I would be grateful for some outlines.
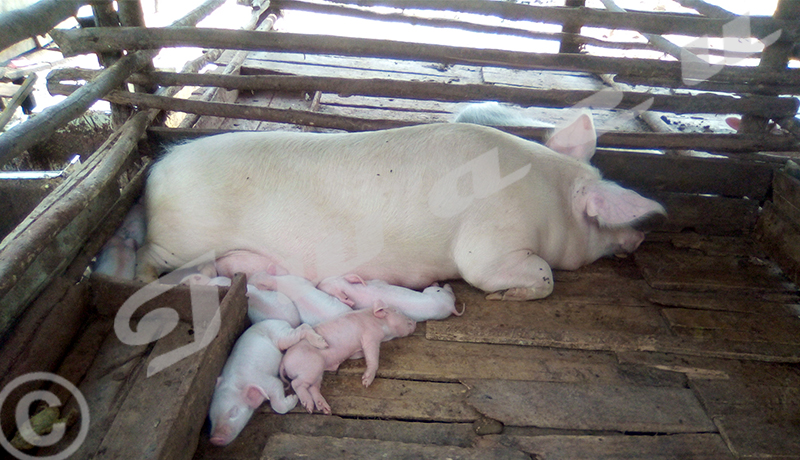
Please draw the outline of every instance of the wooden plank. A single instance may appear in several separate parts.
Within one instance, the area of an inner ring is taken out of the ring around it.
[[[715,256],[748,256],[759,253],[758,252],[751,238],[740,236],[720,236],[699,234],[695,232],[676,233],[651,233],[647,235],[647,241],[663,243],[669,243],[674,247],[680,249],[688,249],[701,252],[706,255]]]
[[[210,444],[207,432],[202,435],[195,458],[204,460],[243,459],[253,459],[259,457],[270,437],[278,433],[312,437],[325,436],[341,437],[443,446],[452,446],[466,448],[473,446],[476,436],[471,423],[414,422],[391,420],[344,418],[332,415],[293,413],[282,415],[273,412],[265,404],[261,409],[256,411],[248,424],[234,441],[223,449]]]
[[[740,457],[781,458],[800,458],[800,428],[797,423],[798,411],[800,404],[800,385],[795,378],[794,386],[780,386],[767,384],[763,381],[752,384],[733,381],[699,380],[692,379],[692,387],[696,392],[733,452]],[[762,374],[762,379],[768,377]]]
[[[132,458],[187,459],[193,456],[214,388],[214,382],[220,372],[233,343],[244,327],[247,301],[245,295],[246,282],[244,276],[238,276],[219,308],[220,318],[219,335],[206,347],[148,377],[143,376],[135,382],[112,424],[94,458],[110,458],[117,459]],[[151,359],[148,367],[153,365],[154,359],[202,339],[189,324],[179,322],[174,331],[156,342],[150,355]]]
[[[321,436],[317,437],[286,434],[278,434],[271,437],[260,459],[273,460],[299,457],[311,460],[329,460],[334,452],[337,458],[369,459],[374,458],[403,459],[420,458],[425,459],[444,458],[456,460],[466,460],[517,459],[521,460],[530,459],[528,455],[518,450],[504,447],[476,448],[466,448],[447,446],[436,446],[388,441]]]
[[[615,181],[626,187],[644,192],[649,191],[720,195],[727,197],[748,197],[753,200],[760,201],[765,199],[772,183],[773,169],[771,165],[737,161],[729,158],[721,159],[699,158],[641,154],[607,151],[600,151],[592,159],[592,163],[602,171],[605,178]]]
[[[767,201],[762,212],[755,231],[755,237],[772,259],[776,261],[786,275],[795,283],[800,283],[800,233],[794,223],[784,217],[773,203]]]
[[[790,293],[759,293],[737,292],[710,292],[706,293],[675,291],[654,290],[646,298],[651,302],[663,306],[707,310],[715,310],[777,316],[797,316],[796,308],[800,303],[798,298]]]
[[[349,417],[378,417],[386,419],[451,422],[474,422],[478,417],[478,413],[465,402],[466,387],[456,383],[441,383],[377,378],[367,389],[363,387],[360,375],[342,375],[326,374],[323,379],[321,392],[331,407],[333,415]],[[298,407],[294,411],[303,411],[302,407]]]
[[[580,383],[620,383],[627,380],[617,367],[616,359],[613,354],[531,347],[523,347],[508,345],[463,343],[429,340],[420,334],[403,339],[395,340],[382,344],[378,377],[388,378],[446,382],[455,382],[469,378],[496,378],[500,376],[509,380],[535,380]],[[340,366],[338,373],[342,375],[361,375],[365,369],[363,360],[348,360]]]
[[[715,427],[689,388],[647,387],[627,385],[600,385],[494,380],[469,380],[464,382],[470,389],[467,401],[481,413],[506,425],[566,429],[659,433],[690,433],[715,431]]]
[[[0,388],[4,388],[13,379],[34,372],[54,372],[66,353],[69,346],[81,330],[89,314],[87,288],[85,283],[76,285],[63,278],[57,278],[32,305],[5,342],[0,349]],[[13,434],[15,423],[14,411],[24,392],[13,392],[3,405],[0,418],[3,422],[2,428],[5,432]]]
[[[770,271],[770,267],[753,258],[728,256],[709,256],[686,250],[678,250],[665,243],[645,243],[635,253],[634,257],[649,285],[656,289],[692,291],[737,290],[755,292],[790,292],[795,289],[779,274]]]
[[[90,414],[88,435],[74,455],[74,458],[91,458],[96,453],[116,416],[129,394],[135,382],[144,377],[146,369],[146,358],[152,346],[145,345],[133,346],[123,344],[115,334],[109,334],[100,347],[98,353],[87,374],[79,386],[79,390],[86,398]],[[65,435],[64,442],[71,443],[77,435],[77,426],[73,426]],[[65,410],[68,411],[78,406],[73,399],[68,402]],[[54,454],[62,452],[58,450]]]
[[[485,66],[480,69],[483,77],[483,83],[497,85],[497,84],[530,88],[576,89],[600,91],[606,86],[595,76],[590,74],[571,72],[545,71],[518,69],[511,69],[489,66]]]
[[[647,196],[661,203],[668,211],[668,221],[659,227],[659,231],[672,232],[677,233],[687,231],[713,235],[739,235],[751,233],[756,223],[760,206],[758,201],[724,197],[720,196],[711,196],[664,192],[649,192]]]
[[[756,342],[767,342],[779,344],[800,344],[800,318],[788,315],[778,316],[747,313],[667,308],[662,311],[665,318],[669,321],[671,329],[679,336],[691,337],[700,340],[712,339],[733,341]]]
[[[262,75],[266,74],[301,75],[317,77],[342,77],[363,79],[371,78],[442,82],[447,83],[482,83],[480,67],[464,65],[444,65],[436,63],[363,57],[354,56],[350,57],[320,54],[285,53],[260,51],[254,51],[249,53],[242,67],[242,75]]]
[[[608,460],[627,459],[682,460],[717,460],[734,458],[720,435],[711,433],[695,434],[686,434],[625,436],[621,435],[594,436],[588,435],[499,436],[489,436],[488,438],[520,449],[530,454],[538,460]]]
[[[773,184],[774,190],[773,197],[773,201],[778,211],[798,228],[800,228],[800,180],[791,176],[783,171],[776,172]]]
[[[493,49],[480,49],[463,47],[338,36],[334,40],[329,36],[283,32],[273,33],[239,30],[187,28],[172,28],[150,29],[131,27],[119,27],[111,31],[98,28],[51,32],[64,55],[69,56],[91,52],[102,52],[118,50],[156,49],[166,47],[194,46],[229,49],[352,56],[366,56],[390,59],[424,61],[448,64],[475,65],[489,65],[513,68],[610,73],[625,75],[642,74],[676,78],[681,75],[681,63],[649,59],[615,58],[574,54],[555,55]],[[776,76],[772,74],[762,75],[752,69],[729,65],[708,79],[712,80],[753,78],[752,83],[775,83],[790,82],[797,76],[789,69]],[[751,101],[761,101],[753,112],[781,118],[795,114],[798,105],[795,101],[771,97],[750,97]],[[624,13],[626,19],[632,13]]]
[[[667,372],[681,373],[692,379],[713,379],[728,380],[732,372],[731,368],[739,369],[742,361],[728,360],[690,356],[659,353],[633,352],[621,352],[617,354],[620,365],[630,364],[640,366],[647,366]]]
[[[453,283],[458,301],[467,304],[463,317],[452,317],[444,321],[430,321],[426,323],[426,337],[432,340],[551,347],[581,350],[622,352],[643,351],[676,353],[699,356],[782,362],[800,362],[800,345],[762,342],[740,342],[717,339],[699,340],[689,337],[676,337],[663,322],[660,311],[653,306],[628,306],[616,303],[613,296],[595,298],[593,305],[580,297],[559,296],[557,292],[545,299],[528,302],[486,301],[483,293],[461,282]],[[616,286],[617,291],[624,291],[623,284]],[[584,295],[593,292],[589,289]],[[592,280],[588,275],[585,280]]]
[[[115,316],[122,305],[135,293],[147,285],[141,281],[121,279],[93,272],[90,276],[91,290],[91,303],[100,314],[108,316]],[[171,289],[161,294],[157,297],[142,304],[133,314],[133,318],[139,318],[156,309],[168,304],[170,309],[176,311],[182,321],[192,322],[192,314],[191,299],[189,294],[191,287],[183,285],[176,285]],[[220,301],[227,293],[229,288],[222,285],[219,289]]]

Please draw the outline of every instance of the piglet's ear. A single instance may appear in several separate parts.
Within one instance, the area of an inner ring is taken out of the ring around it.
[[[219,388],[223,380],[223,377],[221,376],[219,376],[216,381],[215,388]]]
[[[356,274],[349,274],[344,276],[345,281],[346,281],[352,284],[359,284],[366,285],[365,281],[358,275]]]
[[[589,113],[585,112],[579,115],[577,119],[562,127],[557,128],[555,132],[550,136],[545,145],[551,149],[557,152],[578,160],[583,161],[588,163],[594,154],[596,149],[597,137],[592,117]]]
[[[373,310],[374,316],[380,318],[384,318],[387,314],[387,310],[388,306],[385,302],[381,300],[377,300],[374,304]]]
[[[249,385],[244,389],[245,395],[245,401],[249,407],[255,409],[259,407],[268,397],[264,390],[260,387],[256,385]]]
[[[610,181],[597,181],[585,185],[576,191],[574,205],[577,211],[582,212],[589,217],[596,218],[599,224],[606,227],[613,227],[629,225],[641,219],[650,214],[657,213],[666,215],[666,211],[659,203],[643,197],[634,191],[624,188]]]

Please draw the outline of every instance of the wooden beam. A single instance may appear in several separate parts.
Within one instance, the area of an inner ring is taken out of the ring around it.
[[[91,458],[102,459],[134,459],[189,460],[194,455],[215,386],[215,382],[236,339],[245,328],[247,303],[245,277],[239,274],[234,280],[227,294],[219,306],[219,330],[210,344],[166,368],[150,376],[138,372],[132,386],[96,452],[92,452]],[[150,354],[150,366],[154,359],[180,348],[190,346],[203,339],[198,330],[196,335],[191,324],[179,322],[172,332],[156,342]]]
[[[151,50],[146,52],[129,54],[121,58],[110,67],[105,70],[101,77],[83,87],[73,95],[62,101],[44,110],[38,115],[4,133],[0,138],[0,167],[30,147],[48,138],[55,130],[81,115],[96,101],[103,95],[122,84],[129,75],[149,64],[158,50]],[[206,2],[173,24],[172,27],[185,27],[196,23],[222,4],[225,0],[207,0]],[[58,33],[54,29],[51,33]]]
[[[703,15],[713,18],[730,19],[734,19],[737,15],[725,9],[715,5],[710,4],[702,0],[674,0],[679,4],[684,7],[693,9]]]
[[[44,35],[61,22],[77,13],[79,7],[89,0],[43,0],[35,3],[25,8],[10,11],[0,14],[0,28],[3,32],[0,36],[0,51],[8,48],[20,41],[38,35]]]
[[[25,79],[22,85],[20,85],[11,100],[2,111],[0,114],[0,132],[4,127],[10,121],[17,108],[21,106],[26,97],[32,92],[34,88],[33,86],[37,79],[37,73],[30,73]]]
[[[616,49],[652,49],[648,44],[631,41],[610,41],[563,32],[542,32],[513,27],[498,25],[485,25],[454,19],[428,18],[411,15],[404,13],[388,13],[336,4],[327,4],[312,2],[305,0],[275,0],[271,2],[272,7],[283,10],[301,11],[351,17],[384,22],[400,22],[417,26],[455,29],[481,33],[486,33],[555,41],[569,40],[580,45],[590,45],[598,47]]]
[[[720,37],[724,36],[724,26],[730,21],[723,19],[701,17],[693,14],[636,12],[614,13],[596,9],[584,8],[540,7],[510,2],[489,2],[478,0],[438,0],[434,2],[427,0],[341,0],[336,3],[351,4],[363,7],[382,6],[404,9],[439,10],[491,15],[510,20],[528,20],[553,24],[563,24],[572,20],[580,22],[585,26],[638,31],[657,34],[680,34],[684,35]],[[783,29],[792,37],[796,37],[800,24],[796,21],[776,21],[769,17],[757,17],[750,17],[752,36],[762,38],[779,29]]]
[[[524,107],[533,106],[559,108],[571,107],[597,92],[584,90],[542,90],[504,86],[476,84],[454,84],[434,82],[404,81],[385,79],[354,79],[329,77],[279,76],[245,76],[210,74],[186,74],[158,72],[152,74],[133,77],[130,82],[169,85],[214,86],[246,91],[262,90],[295,92],[306,91],[318,91],[337,94],[341,96],[357,95],[414,99],[425,99],[446,102],[458,102],[480,100],[490,100],[515,103]],[[758,96],[742,96],[738,97],[710,94],[682,95],[657,95],[641,92],[625,91],[616,109],[630,109],[652,99],[650,110],[677,113],[713,113],[724,114],[744,112],[782,118],[794,115],[800,105],[796,99]],[[70,69],[52,72],[48,78],[48,90],[53,94],[69,94],[74,85],[60,85],[57,81],[79,78],[89,78],[93,73]],[[121,94],[115,92],[110,98],[122,98]],[[124,97],[134,103],[135,95]]]
[[[150,121],[148,112],[142,112],[133,117],[91,156],[84,168],[71,176],[41,202],[21,224],[0,243],[0,341],[5,336],[33,298],[46,287],[52,278],[63,270],[75,256],[90,233],[98,224],[119,195],[118,178]]]
[[[52,35],[66,56],[118,49],[136,50],[188,46],[258,51],[267,51],[386,58],[458,64],[530,69],[576,71],[603,74],[610,73],[627,76],[668,78],[677,86],[684,85],[681,62],[647,59],[613,58],[574,54],[544,54],[402,42],[386,40],[337,37],[333,41],[331,37],[308,34],[282,33],[216,29],[150,29],[121,27],[111,30],[100,28],[63,31],[53,31]],[[746,81],[752,84],[773,85],[796,85],[800,74],[800,70],[794,69],[775,74],[764,74],[751,68],[727,66],[708,80],[716,82],[737,82]]]

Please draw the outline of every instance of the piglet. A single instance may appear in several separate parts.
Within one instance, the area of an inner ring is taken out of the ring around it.
[[[437,283],[421,292],[399,286],[392,285],[380,280],[364,281],[359,275],[351,274],[343,276],[328,278],[320,282],[317,288],[337,298],[344,303],[355,309],[371,308],[376,301],[380,300],[394,307],[410,318],[416,321],[425,321],[433,319],[443,319],[453,314],[460,316],[463,312],[458,312],[455,307],[455,296],[449,284],[439,287]]]
[[[133,279],[135,275],[136,259],[136,240],[129,238],[124,238],[115,234],[106,243],[96,258],[93,268],[93,272],[124,279]]]
[[[131,279],[135,278],[136,262],[136,253],[140,246],[144,243],[146,230],[145,210],[143,205],[138,203],[133,205],[121,224],[100,251],[93,266],[93,272],[124,279]]]
[[[273,411],[283,414],[293,409],[297,403],[297,395],[285,396],[283,383],[278,377],[282,351],[301,341],[311,349],[325,348],[328,343],[307,324],[294,329],[283,320],[265,320],[257,323],[248,328],[237,341],[217,381],[209,411],[211,423],[211,443],[220,446],[227,445],[235,439],[249,420],[253,413],[265,400],[269,400]]]
[[[280,319],[285,321],[293,327],[298,327],[302,322],[300,314],[293,301],[284,294],[280,292],[260,289],[251,284],[247,284],[248,310],[248,316],[253,323],[269,319]]]
[[[248,316],[252,324],[269,319],[285,320],[292,327],[298,327],[302,322],[299,314],[293,302],[283,294],[279,292],[259,289],[251,284],[247,284]],[[223,276],[210,277],[202,273],[193,273],[183,278],[180,284],[191,285],[231,286],[231,278]]]
[[[276,291],[283,294],[293,302],[298,312],[302,322],[314,326],[344,313],[352,311],[350,307],[336,298],[317,289],[313,283],[302,277],[292,275],[274,276],[262,271],[255,274],[249,278],[249,282],[259,289],[264,290]]]
[[[287,350],[281,366],[281,373],[291,380],[292,386],[302,405],[311,413],[315,408],[327,414],[331,414],[330,407],[322,395],[320,389],[324,371],[336,371],[341,363],[348,359],[363,356],[366,360],[366,370],[361,379],[365,387],[370,385],[375,377],[378,367],[380,343],[399,337],[404,337],[414,333],[416,322],[381,301],[375,303],[373,309],[352,311],[320,324],[313,329],[330,345],[325,349],[318,349],[307,341],[301,341]]]

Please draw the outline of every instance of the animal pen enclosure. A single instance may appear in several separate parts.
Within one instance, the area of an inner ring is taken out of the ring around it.
[[[73,442],[76,458],[540,458],[800,458],[800,326],[797,285],[800,265],[800,168],[791,160],[799,154],[797,117],[800,70],[786,66],[800,45],[800,2],[781,0],[773,16],[742,18],[700,0],[664,1],[685,12],[619,11],[612,1],[570,0],[553,7],[505,1],[437,0],[272,1],[254,5],[250,22],[241,31],[192,27],[225,1],[209,0],[170,27],[144,28],[139,1],[92,2],[100,27],[50,31],[62,54],[98,53],[106,69],[57,68],[48,75],[49,91],[70,96],[66,100],[0,135],[0,165],[51,137],[100,98],[111,102],[117,124],[101,146],[55,186],[0,244],[0,419],[5,440],[14,437],[16,404],[39,385],[18,380],[35,372],[50,372],[76,385],[85,400],[85,410],[62,383],[48,388],[64,403],[59,414],[70,422],[65,437],[56,445],[38,448],[37,455],[58,454]],[[141,301],[133,325],[148,313],[167,306],[181,316],[170,334],[156,341],[126,345],[115,331],[115,319],[144,284],[87,272],[87,267],[141,194],[147,169],[167,144],[229,130],[366,131],[451,120],[469,102],[493,101],[513,106],[526,125],[498,127],[527,139],[542,140],[549,128],[570,118],[570,108],[590,108],[601,131],[593,162],[606,177],[663,203],[670,215],[630,257],[602,259],[577,271],[555,271],[555,292],[546,299],[526,302],[492,301],[462,281],[452,282],[465,315],[419,325],[414,335],[383,344],[377,380],[368,388],[361,387],[362,360],[352,360],[325,376],[322,390],[333,410],[332,416],[295,411],[280,416],[263,404],[234,443],[222,448],[209,444],[207,414],[214,383],[236,338],[247,325],[244,277],[219,290],[221,323],[213,341],[159,372],[151,373],[154,360],[202,341],[205,327],[193,319],[190,288],[180,286]],[[281,21],[292,12],[431,28],[444,34],[471,33],[487,41],[504,36],[556,42],[557,52],[421,43],[412,36],[400,38],[319,35],[281,30]],[[661,36],[722,37],[744,18],[749,24],[747,39],[770,43],[763,51],[704,47],[696,40],[680,49]],[[178,73],[152,67],[152,58],[161,47],[204,47],[205,54]],[[84,2],[42,2],[66,14],[42,30],[27,25],[33,10],[0,19],[19,39],[48,30]],[[619,41],[596,36],[595,29],[635,31],[648,38]],[[696,55],[713,61],[723,54],[730,60],[758,59],[757,66],[703,64]],[[23,189],[2,188],[9,200],[21,199]],[[541,23],[560,26],[560,31],[542,31]]]

